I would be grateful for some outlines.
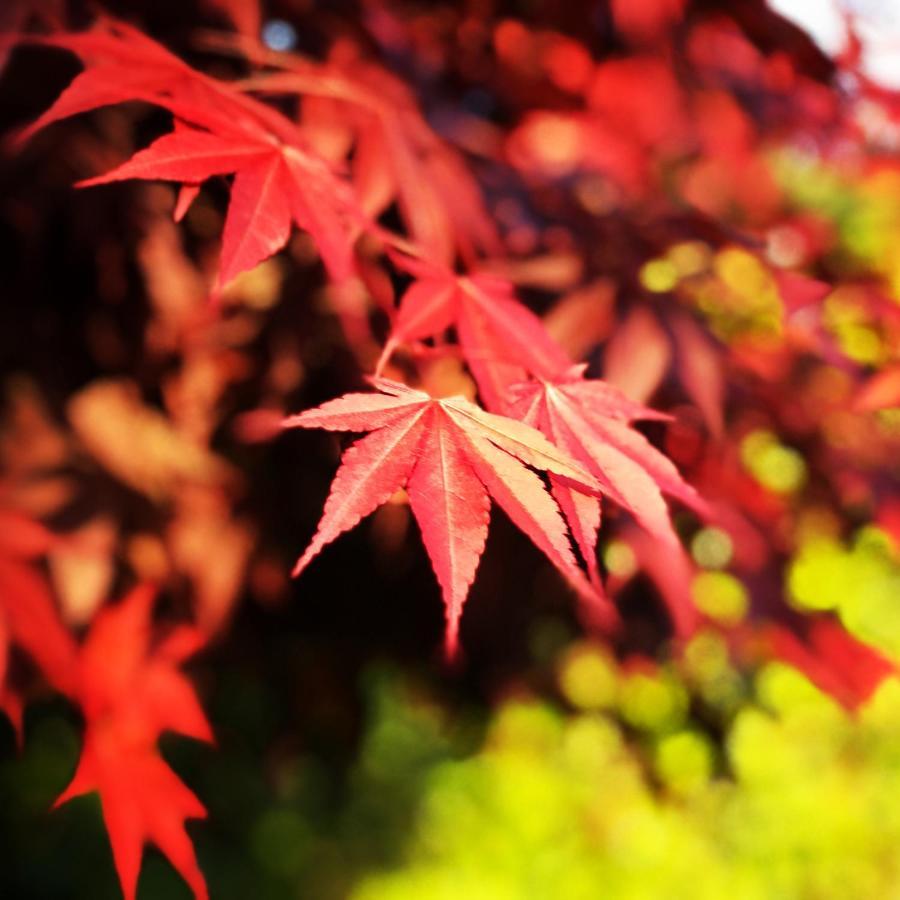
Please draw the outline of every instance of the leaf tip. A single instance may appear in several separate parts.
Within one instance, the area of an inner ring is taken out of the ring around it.
[[[448,618],[444,635],[443,653],[444,663],[449,667],[454,668],[460,665],[462,656],[459,638],[459,623],[458,616],[454,618]]]

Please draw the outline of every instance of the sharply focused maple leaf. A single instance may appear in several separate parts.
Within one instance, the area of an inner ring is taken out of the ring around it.
[[[91,32],[55,35],[36,40],[77,53],[87,67],[54,103],[25,133],[25,137],[57,120],[106,105],[139,99],[166,108],[176,117],[176,128],[108,174],[80,183],[84,186],[135,178],[179,181],[184,185],[175,214],[183,215],[201,183],[212,176],[235,173],[224,229],[216,290],[286,245],[292,221],[311,234],[331,275],[340,281],[352,271],[352,243],[363,221],[349,184],[308,148],[299,129],[276,111],[224,83],[197,72],[145,36],[111,19],[101,19]]]
[[[415,276],[416,280],[402,297],[390,337],[382,355],[382,366],[399,344],[441,334],[451,326],[455,326],[464,357],[477,382],[480,394],[488,408],[498,412],[506,412],[508,387],[530,376],[552,379],[562,375],[573,363],[549,335],[538,317],[517,300],[509,282],[495,276],[482,274],[462,276],[434,263],[397,257],[398,265]]]
[[[207,889],[184,825],[185,819],[205,817],[205,809],[191,791],[178,779],[157,751],[156,743],[162,731],[174,731],[203,741],[212,741],[211,729],[188,680],[178,670],[177,665],[197,650],[203,641],[197,630],[182,625],[156,644],[151,644],[151,614],[155,591],[152,587],[139,586],[117,605],[105,608],[95,619],[79,654],[76,691],[86,721],[83,751],[71,783],[57,800],[57,805],[86,792],[98,790],[117,869],[126,900],[135,900],[144,842],[150,840],[161,849],[190,886],[197,900],[206,900]]]
[[[599,489],[596,480],[580,464],[548,442],[540,433],[518,421],[488,413],[461,397],[438,399],[383,378],[374,380],[381,393],[352,393],[284,420],[284,427],[324,428],[328,430],[372,432],[347,449],[330,492],[318,530],[293,570],[298,575],[321,549],[389,499],[399,489],[406,486],[411,506],[444,596],[446,616],[445,648],[449,657],[458,650],[459,619],[487,538],[491,498],[498,503],[511,519],[561,571],[586,602],[595,617],[608,626],[614,621],[613,611],[595,584],[591,585],[575,562],[562,517],[535,469],[552,474],[560,483],[591,494]]]

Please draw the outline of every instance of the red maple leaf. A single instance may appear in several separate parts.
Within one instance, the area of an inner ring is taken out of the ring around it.
[[[379,369],[399,344],[438,335],[451,326],[455,326],[464,357],[478,384],[479,391],[487,407],[498,412],[507,410],[507,393],[510,386],[530,376],[553,379],[563,374],[573,363],[549,335],[538,317],[516,299],[510,283],[496,276],[480,274],[462,276],[434,263],[402,257],[394,257],[399,266],[417,277],[402,298],[390,337],[385,347]]]
[[[445,646],[449,658],[457,652],[459,619],[487,538],[491,498],[561,571],[607,627],[613,623],[614,613],[595,585],[591,585],[576,564],[560,513],[534,469],[550,473],[561,483],[593,494],[598,483],[581,465],[547,441],[540,433],[520,422],[488,413],[461,397],[435,399],[422,392],[382,379],[374,380],[381,393],[352,393],[284,420],[284,426],[372,432],[352,445],[345,453],[333,483],[318,530],[293,570],[298,575],[321,549],[389,499],[399,488],[407,487],[411,506],[444,596],[446,616]]]
[[[186,819],[205,817],[205,809],[192,792],[181,782],[159,754],[155,743],[163,731],[172,731],[204,741],[212,741],[211,729],[190,684],[176,667],[203,643],[199,631],[183,625],[157,644],[151,645],[151,613],[155,592],[152,587],[140,586],[131,591],[121,603],[103,609],[96,617],[79,654],[77,692],[86,722],[83,753],[71,782],[56,802],[56,806],[87,791],[98,791],[119,877],[127,900],[135,898],[144,842],[154,842],[189,884],[197,900],[205,900],[208,891],[184,825]]]
[[[725,379],[723,355],[692,318],[680,312],[669,311],[660,319],[644,306],[634,306],[618,325],[606,346],[604,356],[604,378],[635,400],[646,402],[662,383],[674,356],[676,374],[687,396],[696,405],[712,435],[720,439],[724,428]]]
[[[9,717],[20,740],[22,735],[22,700],[6,682],[9,648],[12,643],[27,653],[51,685],[61,692],[72,696],[76,664],[75,643],[59,616],[46,580],[30,562],[44,553],[55,542],[55,536],[40,524],[18,513],[3,509],[0,513],[0,707]]]
[[[48,35],[17,35],[16,40],[67,50],[79,57],[85,68],[40,117],[20,134],[20,139],[26,139],[51,123],[104,106],[130,101],[141,101],[162,106],[177,118],[212,131],[225,133],[252,132],[262,126],[289,141],[297,135],[295,126],[272,108],[260,103],[231,86],[194,69],[140,31],[112,17],[101,14],[89,30],[78,32],[61,32]]]
[[[378,216],[394,201],[410,235],[430,257],[451,264],[457,250],[467,259],[473,258],[475,248],[495,254],[501,250],[495,226],[485,208],[478,185],[458,152],[434,132],[421,112],[411,89],[395,76],[369,61],[336,59],[322,65],[297,56],[283,55],[277,60],[286,70],[259,76],[244,83],[245,88],[268,94],[295,94],[320,101],[327,101],[329,113],[336,107],[341,122],[354,131],[355,143],[352,162],[353,180],[362,208],[372,217]],[[310,104],[304,106],[305,117],[310,114]]]
[[[704,515],[709,514],[706,505],[693,488],[684,482],[674,465],[639,432],[629,426],[633,420],[669,418],[629,399],[617,389],[603,381],[581,378],[582,367],[575,367],[567,381],[532,381],[513,387],[512,413],[539,430],[561,449],[584,466],[596,478],[602,493],[630,512],[652,536],[677,553],[682,553],[681,545],[673,529],[663,493],[672,495]],[[596,537],[600,519],[599,498],[575,491],[551,475],[553,489],[585,560],[596,578]]]
[[[617,28],[633,41],[644,42],[658,41],[667,29],[682,17],[685,4],[684,0],[612,0],[611,9]]]
[[[896,673],[898,667],[879,652],[848,633],[836,619],[825,616],[816,616],[801,621],[798,634],[782,624],[770,624],[761,629],[765,651],[798,669],[821,690],[827,693],[848,709],[855,710],[868,700],[885,678]]]
[[[174,97],[186,89],[192,70],[167,50],[135,29],[103,16],[91,30],[85,32],[21,36],[23,40],[68,50],[77,55],[85,65],[85,70],[75,77],[50,107],[19,135],[21,140],[27,139],[39,130],[57,121],[103,106],[134,100],[154,101],[164,95]]]
[[[89,32],[28,39],[69,50],[78,55],[87,67],[23,136],[27,136],[57,120],[106,105],[137,99],[165,107],[176,117],[176,129],[108,174],[80,183],[84,186],[134,178],[182,181],[185,185],[176,208],[176,217],[183,216],[201,182],[213,176],[235,173],[224,231],[217,291],[241,272],[251,268],[282,248],[288,239],[292,221],[311,234],[331,275],[339,281],[352,272],[352,244],[363,220],[349,183],[341,179],[328,163],[311,152],[298,128],[276,111],[224,83],[197,72],[149,38],[119,22],[104,18]]]
[[[336,279],[346,278],[352,269],[352,250],[348,235],[355,202],[347,185],[339,181],[326,163],[298,146],[281,143],[263,131],[253,135],[217,134],[180,126],[109,173],[79,183],[81,187],[131,179],[158,179],[180,181],[192,187],[215,175],[235,173],[224,229],[216,290],[220,290],[237,275],[252,268],[282,248],[289,238],[292,221],[313,235],[326,266]],[[183,203],[179,203],[178,214],[183,213]]]

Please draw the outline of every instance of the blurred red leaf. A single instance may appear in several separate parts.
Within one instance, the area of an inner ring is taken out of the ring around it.
[[[21,727],[21,703],[6,682],[8,648],[11,643],[20,648],[33,660],[49,683],[59,692],[72,696],[76,686],[76,645],[59,617],[49,588],[44,578],[34,567],[23,561],[0,556],[0,695],[3,707],[10,715],[18,731]]]
[[[184,826],[185,819],[205,817],[205,808],[174,774],[157,751],[156,742],[163,731],[172,731],[204,741],[212,741],[211,729],[188,680],[178,671],[178,665],[201,646],[202,638],[193,628],[181,627],[159,642],[152,643],[151,614],[155,590],[147,585],[135,588],[119,604],[105,608],[96,618],[78,656],[76,692],[86,719],[83,752],[71,783],[56,801],[57,805],[86,792],[98,790],[117,869],[126,900],[135,900],[144,843],[151,840],[169,859],[190,886],[197,900],[204,900],[209,895]]]
[[[681,20],[686,0],[611,0],[611,10],[618,29],[629,38],[635,41],[648,42],[657,39],[672,25]]]
[[[893,365],[879,372],[863,384],[856,396],[853,406],[859,411],[869,411],[900,406],[900,365]]]
[[[800,670],[818,687],[832,696],[850,710],[855,709],[867,700],[886,677],[896,672],[896,666],[871,647],[852,636],[835,620],[825,617],[811,619],[802,637],[782,625],[772,625],[764,633],[774,655]]]
[[[659,386],[671,361],[671,343],[655,316],[642,306],[635,306],[618,324],[606,346],[603,373],[605,380],[619,388],[631,399],[641,403],[647,402]]]
[[[402,297],[390,338],[384,348],[379,370],[399,344],[441,334],[452,325],[456,327],[462,351],[487,406],[498,411],[504,411],[508,388],[529,375],[552,378],[564,372],[572,364],[565,353],[551,338],[537,316],[516,300],[511,285],[503,280],[489,275],[457,276],[449,270],[430,263],[404,259],[399,263],[418,278]]]
[[[724,429],[723,413],[725,386],[722,359],[710,340],[693,320],[686,316],[671,317],[670,322],[676,345],[678,375],[686,393],[699,409],[707,426],[714,437],[721,437]]]

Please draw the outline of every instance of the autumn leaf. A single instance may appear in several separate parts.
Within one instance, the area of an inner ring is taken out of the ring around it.
[[[59,805],[88,791],[98,791],[116,865],[126,900],[135,900],[143,846],[150,840],[166,855],[191,888],[197,900],[205,900],[209,896],[184,824],[186,819],[205,817],[205,809],[191,791],[179,780],[159,754],[156,744],[161,732],[172,731],[204,741],[212,741],[211,729],[189,682],[176,667],[200,647],[202,639],[198,631],[182,625],[160,641],[152,642],[151,617],[155,589],[140,585],[118,604],[104,608],[97,616],[79,653],[77,694],[86,721],[83,751],[74,778],[55,804]]]
[[[674,351],[675,372],[686,394],[699,409],[711,434],[720,438],[723,430],[725,387],[721,354],[692,318],[679,312],[666,315],[661,321],[645,307],[637,306],[632,309],[616,328],[606,347],[604,358],[604,378],[621,389],[626,395],[640,402],[647,402],[662,383],[671,365]]]
[[[371,432],[347,449],[333,483],[318,530],[293,570],[297,576],[325,546],[388,500],[399,489],[405,486],[444,598],[446,617],[445,647],[449,658],[457,652],[460,615],[485,545],[492,498],[551,561],[609,627],[614,619],[612,609],[576,564],[559,511],[535,470],[551,473],[562,484],[595,494],[598,482],[580,464],[548,442],[540,433],[520,422],[488,413],[461,397],[439,399],[384,379],[374,380],[380,394],[350,394],[284,420],[284,427],[323,428],[329,430]]]
[[[295,126],[274,110],[220,81],[194,69],[139,30],[107,15],[100,15],[90,29],[84,31],[18,35],[16,41],[65,50],[76,55],[85,68],[38,119],[19,134],[19,140],[26,140],[39,130],[59,120],[102,107],[129,101],[140,101],[157,105],[169,110],[177,120],[221,134],[253,134],[264,128],[290,142],[297,134]]]
[[[257,138],[217,135],[184,126],[166,135],[111,172],[79,183],[83,187],[136,178],[174,180],[193,186],[213,176],[235,173],[224,229],[216,291],[220,291],[241,272],[251,269],[286,245],[292,221],[312,234],[323,259],[333,277],[341,281],[352,271],[352,250],[348,235],[354,202],[348,187],[339,181],[324,161],[296,146],[282,145],[263,135]]]
[[[686,0],[612,0],[611,12],[617,28],[629,39],[638,43],[658,41],[663,33],[682,18]]]
[[[587,469],[598,481],[600,492],[631,513],[640,525],[659,542],[676,553],[683,552],[672,525],[663,495],[670,494],[703,514],[709,513],[705,503],[682,478],[671,461],[652,446],[630,423],[638,419],[663,419],[667,418],[629,399],[616,388],[602,381],[580,378],[581,367],[575,367],[569,380],[560,382],[534,381],[513,387],[512,413],[539,430],[561,449]],[[596,579],[596,540],[600,517],[600,500],[562,482],[551,473],[553,488],[583,557]]]
[[[93,457],[120,481],[156,500],[171,498],[185,483],[218,484],[228,481],[233,475],[225,461],[200,444],[177,430],[161,412],[143,404],[137,385],[122,379],[97,379],[69,399],[67,413],[74,430]]]
[[[457,251],[468,260],[476,249],[496,255],[501,250],[494,223],[486,210],[478,184],[459,153],[435,132],[419,109],[414,93],[397,77],[371,61],[334,59],[322,64],[284,53],[276,60],[285,69],[244,81],[245,89],[269,95],[294,94],[304,97],[304,123],[314,122],[325,111],[353,133],[352,179],[361,206],[369,216],[377,217],[394,202],[409,234],[430,257],[450,265]]]
[[[440,334],[452,325],[456,328],[463,355],[478,384],[479,391],[487,407],[499,413],[506,410],[508,388],[530,376],[555,379],[571,366],[571,361],[549,335],[538,317],[516,299],[511,285],[505,280],[489,275],[460,276],[433,263],[396,257],[398,264],[417,278],[402,297],[392,331],[379,364],[380,369],[398,345]]]
[[[24,560],[37,558],[52,548],[57,542],[56,536],[42,524],[13,509],[0,507],[0,557],[10,557]]]
[[[658,388],[671,362],[672,350],[670,341],[658,320],[649,310],[642,306],[636,306],[628,312],[618,324],[605,348],[603,377],[632,399],[642,403],[648,401]]]
[[[27,654],[54,688],[64,694],[73,695],[76,664],[76,649],[74,641],[60,618],[47,580],[32,563],[56,543],[55,536],[42,525],[14,511],[3,509],[0,513],[0,708],[9,716],[20,740],[22,733],[22,700],[6,681],[10,646],[15,645]]]
[[[451,263],[456,249],[471,257],[474,247],[497,251],[499,247],[494,225],[484,208],[480,192],[468,169],[455,152],[436,137],[418,112],[408,108],[399,116],[397,109],[383,106],[372,125],[360,133],[354,169],[355,182],[363,199],[375,196],[370,208],[380,212],[391,198],[396,198],[403,219],[413,236],[425,250],[441,261]]]
[[[57,120],[102,106],[130,100],[142,100],[168,108],[176,117],[176,128],[114,170],[80,183],[81,187],[130,179],[173,180],[185,185],[176,208],[176,218],[182,217],[202,182],[216,175],[234,174],[215,291],[220,292],[231,280],[281,249],[289,237],[292,222],[311,234],[330,274],[338,281],[347,278],[352,270],[352,242],[363,220],[350,186],[306,146],[299,130],[280,114],[225,84],[196,72],[150,39],[113,20],[104,19],[90,32],[50,36],[39,41],[77,53],[87,66],[50,109],[23,133],[25,137]]]
[[[762,628],[764,650],[800,670],[818,687],[829,694],[848,709],[856,709],[869,699],[885,678],[897,672],[896,665],[874,649],[847,632],[837,620],[826,616],[816,616],[803,621],[799,634],[782,624],[770,624]]]
[[[38,131],[57,121],[104,106],[134,100],[152,101],[156,96],[165,93],[173,95],[185,89],[192,70],[175,56],[136,29],[108,18],[100,18],[92,29],[85,32],[22,36],[22,40],[67,50],[77,55],[85,65],[85,70],[76,76],[50,107],[35,121],[20,133],[19,140],[27,140]]]
[[[676,349],[678,375],[686,394],[699,409],[710,432],[715,438],[721,438],[724,430],[724,406],[726,387],[721,354],[693,319],[684,314],[669,318]]]
[[[900,406],[900,366],[896,364],[885,368],[866,381],[860,388],[854,400],[853,406],[857,411],[866,412]]]

